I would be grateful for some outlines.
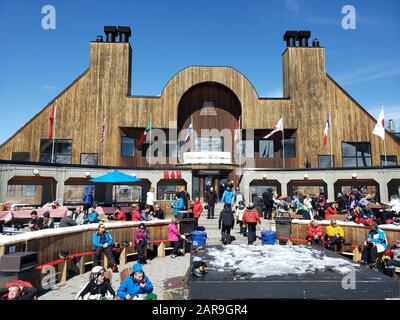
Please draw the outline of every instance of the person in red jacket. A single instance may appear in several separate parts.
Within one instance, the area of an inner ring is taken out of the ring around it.
[[[203,212],[203,207],[200,201],[199,197],[196,197],[194,202],[193,205],[193,212],[195,220],[195,230],[199,229],[198,228],[198,221],[200,217],[200,216]]]
[[[141,215],[140,211],[140,207],[138,206],[137,205],[134,209],[134,211],[132,213],[132,221],[140,221],[140,215]]]
[[[257,223],[261,225],[261,221],[258,212],[255,208],[254,204],[251,201],[248,206],[243,215],[243,223],[247,226],[248,230],[248,234],[247,235],[248,239],[248,243],[249,245],[254,243],[256,239],[256,229]]]
[[[115,209],[114,215],[117,219],[118,220],[122,221],[126,221],[126,213],[122,210],[120,206],[116,206],[116,211]]]
[[[322,236],[323,238],[322,230],[321,226],[319,226],[317,221],[316,220],[312,220],[307,230],[307,240],[311,245],[314,244],[322,245]]]
[[[331,215],[336,215],[337,213],[336,203],[335,202],[331,202],[329,206],[325,212],[325,214],[324,219],[327,220],[331,220]]]

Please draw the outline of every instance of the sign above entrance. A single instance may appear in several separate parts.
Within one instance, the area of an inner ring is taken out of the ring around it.
[[[216,152],[185,152],[183,155],[183,162],[187,164],[231,164],[232,162],[231,153],[229,152],[218,152],[214,151]]]
[[[220,170],[199,170],[198,173],[198,175],[218,175],[220,174]]]
[[[200,112],[200,116],[217,116],[217,114],[216,110],[212,101],[204,101],[203,105]]]

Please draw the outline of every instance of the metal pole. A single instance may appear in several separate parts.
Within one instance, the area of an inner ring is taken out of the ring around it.
[[[149,148],[149,155],[148,164],[150,168],[151,151],[151,140],[152,124],[152,116],[150,113],[150,133],[149,131],[150,138],[149,145],[150,143]]]
[[[329,116],[330,134],[331,132],[330,137],[330,152],[331,164],[330,163],[331,170],[334,166],[333,159],[333,147],[332,142],[333,138],[332,127],[332,123],[331,112],[329,115]]]
[[[285,169],[285,153],[284,138],[284,129],[283,114],[282,115],[282,140],[283,156],[283,169]]]
[[[385,162],[385,166],[387,166],[387,159],[386,146],[385,131],[385,127],[384,129],[384,133],[383,137],[384,149]],[[381,104],[382,112],[384,108],[383,103],[382,102]]]
[[[55,131],[57,115],[57,103],[58,99],[56,99],[55,107],[55,111],[54,116],[55,114],[54,120],[54,124],[52,130],[53,141],[52,142],[52,150],[51,163],[54,163],[54,157],[55,141]]]

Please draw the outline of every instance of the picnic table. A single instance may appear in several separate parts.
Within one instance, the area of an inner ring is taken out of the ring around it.
[[[0,211],[0,221],[4,221],[6,224],[14,219],[30,219],[32,210],[10,210],[8,211]],[[39,217],[43,217],[43,214],[45,211],[49,211],[52,218],[61,218],[65,216],[66,216],[68,209],[63,207],[61,208],[53,209],[49,208],[45,208],[35,209],[35,210],[38,214]]]

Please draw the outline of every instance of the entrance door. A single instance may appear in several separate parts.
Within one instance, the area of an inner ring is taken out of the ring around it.
[[[219,176],[217,177],[218,181],[218,188],[217,192],[219,197],[220,202],[221,201],[223,193],[226,189],[229,181],[230,181],[228,176]]]

